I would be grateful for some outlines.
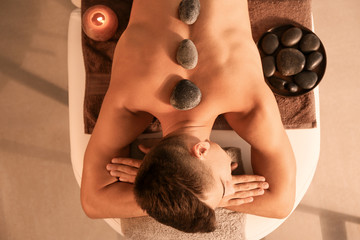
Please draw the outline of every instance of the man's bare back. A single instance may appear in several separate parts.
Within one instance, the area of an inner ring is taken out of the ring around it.
[[[141,1],[134,1],[128,28],[118,42],[115,52],[110,86],[120,102],[133,112],[144,111],[149,113],[158,118],[162,124],[165,132],[178,121],[214,121],[217,116],[222,113],[236,111],[246,111],[250,109],[259,91],[252,91],[256,89],[268,88],[264,85],[259,55],[251,35],[247,4],[247,0],[213,1],[201,1],[201,13],[198,19],[194,24],[189,26],[183,23],[178,17],[178,6],[180,1]],[[172,107],[169,101],[172,90],[180,79],[188,79],[194,83],[201,89],[203,98],[199,106],[190,111],[180,112]],[[199,60],[197,66],[191,70],[187,70],[176,63],[176,53],[179,43],[184,39],[191,39],[195,44],[199,53]]]
[[[270,217],[285,217],[291,211],[295,195],[295,180],[296,168],[292,149],[282,124],[275,98],[264,82],[259,54],[252,38],[247,4],[247,0],[202,0],[199,18],[193,25],[186,25],[178,19],[178,7],[181,0],[134,0],[129,25],[121,37],[115,49],[111,81],[101,109],[99,117],[85,154],[82,181],[82,205],[89,217],[132,217],[144,215],[134,199],[133,186],[109,174],[105,167],[116,157],[129,157],[128,145],[138,137],[150,123],[154,115],[161,121],[164,136],[175,133],[191,135],[203,142],[208,140],[214,120],[218,115],[223,114],[236,133],[251,145],[251,160],[254,174],[264,176],[271,187],[250,204],[233,206],[228,209]],[[170,95],[176,84],[183,79],[188,79],[197,85],[202,93],[202,102],[196,107],[188,111],[177,110],[170,103]],[[191,39],[196,45],[199,55],[198,65],[192,70],[183,69],[176,61],[176,52],[180,42],[185,39]],[[218,148],[217,152],[223,151]]]

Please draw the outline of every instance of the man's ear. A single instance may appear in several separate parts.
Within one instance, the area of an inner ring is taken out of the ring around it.
[[[210,143],[206,141],[203,141],[199,142],[193,146],[192,151],[195,156],[196,157],[201,160],[205,160],[205,158],[210,149]]]
[[[147,154],[150,152],[151,148],[151,147],[146,146],[142,144],[140,144],[139,143],[138,148],[142,153]]]

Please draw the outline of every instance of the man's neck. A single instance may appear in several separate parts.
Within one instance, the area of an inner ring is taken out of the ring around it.
[[[186,134],[187,135],[192,136],[200,140],[200,141],[204,141],[209,140],[213,124],[199,124],[201,125],[192,124],[189,122],[179,122],[166,129],[163,129],[163,136],[165,137],[169,136]]]
[[[178,17],[177,16],[178,8],[181,1],[182,0],[171,0],[173,1],[165,0],[158,0],[154,1],[144,0],[134,0],[133,3],[132,7],[132,11],[131,13],[133,18],[142,18],[145,14],[145,16],[153,14],[158,16],[158,17],[162,18],[166,16],[168,17],[170,16],[174,18]],[[152,19],[155,21],[158,19]],[[164,25],[167,22],[163,22]]]

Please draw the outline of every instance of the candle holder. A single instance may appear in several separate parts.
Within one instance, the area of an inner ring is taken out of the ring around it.
[[[96,5],[87,9],[83,15],[82,22],[83,30],[88,37],[96,41],[106,41],[113,37],[117,30],[118,26],[118,20],[117,16],[113,10],[108,7],[104,5]]]

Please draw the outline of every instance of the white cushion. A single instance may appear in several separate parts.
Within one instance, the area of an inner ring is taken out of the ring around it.
[[[79,8],[81,8],[81,0],[71,0],[74,5]]]

